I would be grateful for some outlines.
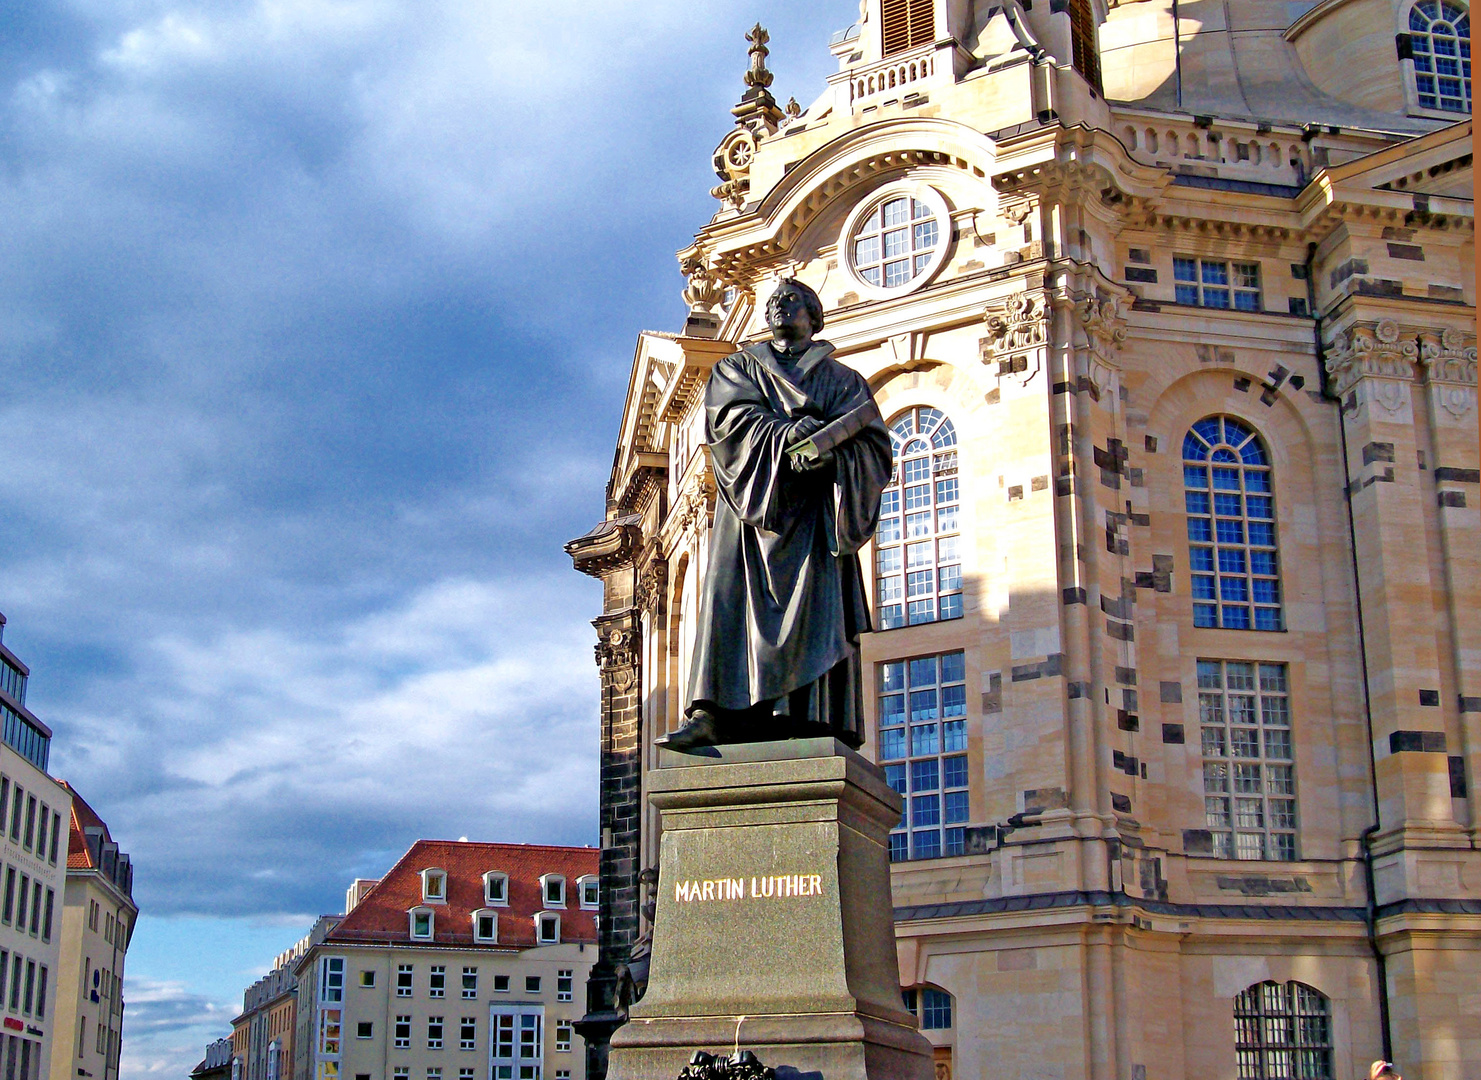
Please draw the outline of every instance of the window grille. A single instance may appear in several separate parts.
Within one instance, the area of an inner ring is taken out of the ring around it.
[[[1178,303],[1217,308],[1256,312],[1262,311],[1259,264],[1251,262],[1230,262],[1184,257],[1174,257],[1175,298]]]
[[[932,42],[935,38],[933,0],[883,0],[881,7],[883,43],[883,54],[887,56]]]
[[[962,854],[964,850],[964,824],[969,818],[969,773],[967,756],[965,663],[962,651],[878,664],[879,756],[888,783],[907,800],[902,818],[890,838],[890,860],[920,859]]]
[[[1410,44],[1419,103],[1423,107],[1463,113],[1471,113],[1471,84],[1469,18],[1466,8],[1441,0],[1423,0],[1412,8],[1409,16]]]
[[[881,498],[881,515],[875,542],[876,628],[884,629],[963,617],[960,521],[961,492],[957,461],[957,437],[952,422],[940,410],[923,407],[910,410],[890,424],[896,469]]]
[[[1200,419],[1184,437],[1183,464],[1194,622],[1195,626],[1282,631],[1283,627],[1271,470],[1266,449],[1251,428],[1229,416]]]
[[[1288,675],[1285,664],[1199,659],[1197,664],[1205,798],[1205,816],[1216,857],[1255,860],[1295,861],[1296,857],[1296,805]]]
[[[934,253],[941,241],[942,225],[929,201],[902,194],[885,199],[871,210],[855,227],[850,245],[852,266],[861,279],[877,287],[896,288],[907,284],[930,268]]]
[[[1237,1080],[1333,1080],[1331,1007],[1329,1000],[1317,990],[1299,982],[1280,983],[1267,981],[1249,987],[1235,998]]]

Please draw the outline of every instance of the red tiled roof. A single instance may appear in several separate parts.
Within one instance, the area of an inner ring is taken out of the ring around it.
[[[106,824],[72,786],[65,779],[58,782],[71,793],[72,803],[67,862],[68,869],[97,869],[86,841],[84,831],[88,828],[102,828],[104,840],[111,842],[111,835]]]
[[[419,840],[328,935],[325,942],[356,943],[411,943],[408,910],[422,905],[421,870],[438,867],[447,873],[447,903],[425,905],[435,912],[433,944],[474,945],[472,912],[485,907],[483,875],[491,870],[508,874],[508,907],[497,908],[499,946],[526,948],[536,946],[535,914],[544,910],[540,879],[545,874],[561,874],[566,880],[566,908],[560,909],[562,942],[596,943],[595,911],[580,909],[576,883],[580,877],[598,874],[599,852],[593,848],[424,840]]]

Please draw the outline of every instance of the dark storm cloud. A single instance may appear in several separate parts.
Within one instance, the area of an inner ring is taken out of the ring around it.
[[[772,28],[778,94],[807,102],[824,88],[827,33],[855,17],[855,0],[818,3],[433,4],[367,0],[61,0],[11,5],[0,16],[0,608],[10,619],[5,641],[33,666],[30,705],[57,730],[52,770],[80,787],[134,858],[144,914],[249,918],[337,910],[349,877],[378,874],[418,836],[595,843],[596,688],[589,623],[600,594],[571,571],[559,545],[597,520],[636,330],[674,328],[682,316],[673,254],[714,211],[708,153],[729,126],[745,60],[742,33],[758,16]],[[130,982],[127,1072],[177,1072],[200,1025],[219,1019],[189,987]]]

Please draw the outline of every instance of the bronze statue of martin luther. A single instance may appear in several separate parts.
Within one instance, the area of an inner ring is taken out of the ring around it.
[[[698,613],[684,727],[658,740],[658,745],[685,752],[715,745],[830,734],[856,749],[863,741],[858,635],[870,629],[868,607],[857,553],[876,531],[881,493],[893,468],[890,437],[864,377],[832,357],[833,345],[813,338],[823,327],[823,306],[812,288],[785,278],[768,301],[766,312],[772,339],[749,346],[715,365],[705,390],[706,438],[719,496]]]

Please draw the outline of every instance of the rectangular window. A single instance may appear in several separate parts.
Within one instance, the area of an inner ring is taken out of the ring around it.
[[[525,981],[525,993],[536,994],[541,992],[542,981],[540,976],[526,976]]]
[[[572,1024],[570,1020],[561,1019],[556,1021],[555,1038],[555,1052],[567,1053],[571,1052],[572,1034]]]
[[[1278,663],[1198,659],[1197,670],[1205,803],[1205,824],[1212,836],[1214,856],[1228,859],[1294,861],[1297,857],[1296,835],[1297,823],[1287,665]]]
[[[444,965],[432,965],[429,972],[429,996],[433,998],[440,998],[445,997],[446,983],[446,969]]]
[[[473,1080],[475,1073],[474,1067],[460,1067],[458,1075],[460,1080]]]
[[[427,1049],[432,1050],[440,1050],[443,1046],[443,1016],[429,1016],[427,1023]]]
[[[462,970],[462,998],[467,999],[476,999],[478,994],[478,968],[465,966]]]
[[[25,993],[22,1012],[28,1015],[33,1011],[36,972],[36,965],[34,961],[28,960],[26,964],[25,985]]]
[[[580,892],[580,905],[586,909],[597,909],[599,905],[599,880],[593,877],[583,879],[579,882]]]
[[[462,1017],[460,1021],[460,1050],[476,1050],[476,1026],[477,1022],[475,1017]]]
[[[14,954],[12,962],[9,1008],[13,1012],[19,1009],[22,985],[23,967],[23,958],[18,954]]]
[[[29,933],[33,936],[37,936],[40,930],[42,902],[43,898],[43,885],[39,880],[33,883],[33,893]]]
[[[18,899],[16,915],[16,930],[24,931],[27,920],[27,906],[30,893],[30,879],[28,875],[22,874],[20,878],[18,893]]]
[[[495,913],[488,912],[477,914],[475,918],[475,938],[481,942],[493,942],[497,940],[497,917]]]
[[[411,1015],[396,1015],[393,1034],[393,1047],[400,1049],[409,1049],[411,1044]]]
[[[10,833],[12,842],[20,842],[24,810],[23,789],[16,784],[12,804]]]
[[[506,974],[497,974],[493,976],[493,991],[497,993],[506,993],[510,992],[510,976]]]
[[[5,996],[5,989],[7,984],[8,964],[10,954],[8,950],[0,949],[0,1007],[3,1007]]]
[[[38,831],[36,849],[38,856],[44,856],[46,848],[47,835],[50,822],[50,808],[43,802],[39,808],[38,823]]]
[[[439,1067],[428,1067],[426,1070],[426,1080],[441,1080],[443,1070]]]
[[[881,663],[877,667],[880,758],[888,783],[907,800],[905,812],[891,841],[891,861],[961,854],[965,851],[964,827],[970,818],[969,776],[967,745],[965,653],[956,652]]]
[[[373,1022],[361,1021],[357,1023],[357,1029],[356,1034],[358,1039],[371,1039],[373,1036]]]
[[[27,799],[25,830],[23,842],[23,847],[29,851],[33,849],[34,834],[37,806],[37,798],[31,794]]]
[[[393,1078],[409,1078],[410,1070],[410,1066],[394,1066],[392,1072]]]
[[[0,773],[0,829],[3,829],[3,823],[6,819],[6,815],[9,802],[10,781],[8,777]]]
[[[413,964],[399,964],[397,970],[396,989],[395,993],[397,997],[411,997],[413,985]]]
[[[320,1009],[319,1038],[318,1053],[336,1058],[340,1053],[342,1013],[341,1009]]]
[[[56,865],[58,860],[59,838],[61,831],[61,818],[59,813],[53,812],[53,824],[48,861],[52,865]]]
[[[557,990],[556,999],[560,1002],[568,1002],[573,1000],[573,969],[559,969],[557,975]]]
[[[376,972],[373,970],[362,970],[360,973],[360,986],[363,988],[374,988],[376,984]]]
[[[337,1003],[343,1000],[345,961],[344,957],[326,957],[321,960],[321,990],[320,1001],[327,1003]]]
[[[1262,311],[1259,264],[1251,262],[1230,262],[1182,257],[1174,257],[1175,296],[1178,303],[1216,308],[1255,312]]]
[[[9,925],[13,919],[17,872],[14,867],[8,866],[6,870],[4,899],[3,906],[3,913],[0,913],[0,921]]]

